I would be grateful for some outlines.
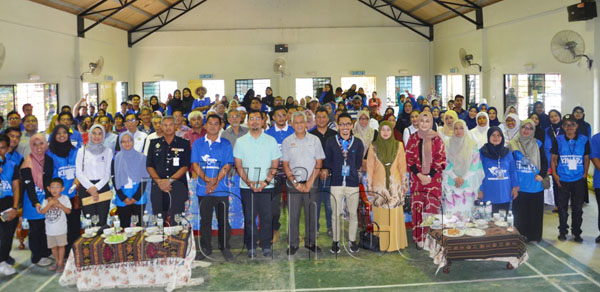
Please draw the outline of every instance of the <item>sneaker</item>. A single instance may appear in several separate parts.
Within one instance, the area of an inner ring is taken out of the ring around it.
[[[257,254],[256,251],[256,249],[252,248],[253,249],[249,249],[247,255],[248,253],[248,257],[251,258],[255,258]]]
[[[595,241],[596,243],[600,243],[600,235],[597,237],[596,237]]]
[[[333,234],[331,229],[329,229],[327,230],[327,234],[329,237],[333,237]]]
[[[263,248],[262,251],[264,257],[268,257],[272,256],[272,252],[271,248]]]
[[[359,247],[356,241],[350,241],[350,252],[354,253],[358,253],[359,251]]]
[[[35,264],[41,267],[43,267],[51,265],[53,262],[52,260],[46,257],[44,257],[42,258]]]
[[[224,257],[226,261],[231,261],[233,259],[233,255],[229,249],[222,249],[221,252]]]
[[[299,247],[290,246],[287,250],[287,255],[291,256],[295,255],[299,248]]]
[[[583,241],[582,237],[579,235],[575,235],[573,240],[578,243],[582,243]]]
[[[566,234],[561,234],[558,236],[558,240],[563,241],[564,241],[568,238],[566,238]]]
[[[11,266],[15,265],[16,262],[14,258],[9,255],[7,259],[6,260],[7,263]]]
[[[334,254],[338,254],[340,253],[339,242],[333,241],[332,244],[332,248],[331,246],[330,252]]]
[[[16,273],[16,270],[9,264],[5,261],[1,263],[0,264],[0,274],[2,274],[6,276],[8,276],[12,275]]]
[[[315,244],[314,244],[307,247],[310,251],[314,253],[319,254],[321,253],[321,248],[319,247]]]

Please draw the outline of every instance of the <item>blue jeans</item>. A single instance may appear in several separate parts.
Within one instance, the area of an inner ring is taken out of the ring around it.
[[[250,189],[240,188],[241,193],[244,217],[244,243],[247,249],[255,249],[260,236],[261,249],[270,248],[273,235],[272,222],[271,204],[273,189],[265,189],[260,193],[255,193]],[[260,230],[260,235],[256,223],[257,215],[259,216]]]
[[[332,211],[330,198],[331,194],[330,189],[331,189],[330,182],[331,178],[327,177],[324,181],[319,178],[318,181],[318,191],[317,214],[317,233],[319,229],[319,220],[321,212],[321,204],[323,203],[325,207],[325,211],[327,230],[332,230],[332,224],[331,217]]]

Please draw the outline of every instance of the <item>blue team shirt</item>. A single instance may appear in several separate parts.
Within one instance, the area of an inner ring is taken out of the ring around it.
[[[498,204],[510,202],[512,200],[511,193],[513,187],[517,187],[519,183],[515,161],[511,152],[510,152],[502,158],[497,160],[480,155],[485,176],[479,189],[484,193],[483,201],[490,201],[494,204]]]
[[[199,165],[208,178],[216,178],[223,167],[228,164],[233,167],[234,163],[233,150],[230,142],[226,139],[220,137],[211,143],[205,136],[196,140],[192,147],[191,162],[200,164]],[[214,192],[209,195],[214,196],[225,197],[230,195],[230,187],[228,178],[224,177],[218,184]],[[196,194],[199,196],[206,196],[206,184],[203,179],[197,178]]]
[[[574,139],[567,139],[565,135],[560,135],[556,137],[556,141],[551,150],[552,154],[558,155],[558,159],[556,169],[558,175],[561,181],[568,182],[575,182],[583,179],[584,171],[584,156],[589,154],[589,147],[588,138],[583,135],[577,134]]]
[[[285,139],[286,138],[293,134],[294,134],[295,130],[290,126],[286,124],[286,126],[282,129],[278,129],[275,125],[266,130],[265,133],[271,136],[276,140],[280,150],[281,152],[281,145]]]
[[[519,191],[529,193],[537,193],[543,191],[543,186],[541,182],[535,180],[535,176],[539,174],[540,170],[535,167],[519,150],[513,151],[513,156],[515,160],[516,170],[518,176],[519,186]],[[542,143],[537,139],[538,148],[542,146]]]
[[[77,149],[71,149],[70,153],[66,158],[60,157],[56,155],[50,151],[45,152],[53,161],[53,171],[52,178],[60,177],[63,181],[63,185],[64,189],[60,194],[73,198],[77,191],[73,190],[70,194],[69,191],[75,179],[76,173],[76,163]]]
[[[600,133],[598,133],[593,136],[591,140],[591,152],[590,159],[595,158],[596,158],[600,159]],[[600,188],[600,171],[597,169],[594,170],[593,183],[593,187],[596,188]]]
[[[2,172],[0,175],[1,184],[0,182],[0,198],[11,197],[13,196],[12,182],[18,178],[17,174],[15,173],[15,169],[17,165],[11,160],[5,158],[4,160],[0,159],[0,167],[2,168]]]
[[[195,108],[207,106],[211,104],[211,102],[210,97],[206,97],[203,99],[194,99],[192,106],[192,110],[196,109]],[[205,113],[208,111],[206,110],[202,112]]]

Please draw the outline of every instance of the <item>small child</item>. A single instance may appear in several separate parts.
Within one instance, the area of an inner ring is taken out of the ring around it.
[[[67,221],[66,214],[71,214],[71,203],[69,197],[60,194],[64,189],[63,180],[59,178],[55,178],[51,180],[50,184],[47,188],[51,196],[50,196],[43,200],[41,213],[45,215],[45,227],[48,247],[52,250],[53,255],[56,260],[56,264],[52,265],[47,269],[60,273],[64,271],[64,265],[65,247],[67,244]]]

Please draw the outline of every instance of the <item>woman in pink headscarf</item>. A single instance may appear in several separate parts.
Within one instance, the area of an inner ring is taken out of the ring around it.
[[[410,174],[411,205],[413,229],[413,239],[419,248],[423,246],[423,234],[427,230],[424,228],[420,228],[423,218],[422,213],[439,213],[442,191],[442,172],[446,166],[446,158],[444,142],[437,132],[432,129],[434,121],[431,113],[427,112],[423,112],[419,116],[417,133],[409,138],[406,148],[406,157],[407,167]]]

